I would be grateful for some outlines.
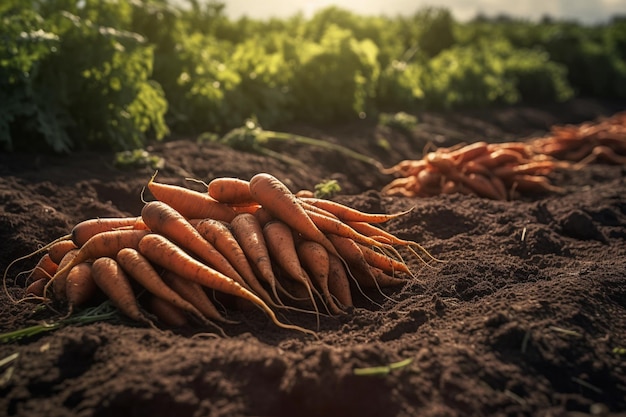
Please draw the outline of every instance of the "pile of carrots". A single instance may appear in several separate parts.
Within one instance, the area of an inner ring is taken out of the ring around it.
[[[597,160],[611,164],[626,164],[626,112],[621,112],[597,122],[587,122],[580,125],[553,126],[548,137],[533,140],[530,144],[533,152],[553,157],[560,160],[576,162],[579,167]]]
[[[54,308],[64,307],[68,314],[102,298],[108,299],[125,315],[135,321],[151,325],[185,326],[197,323],[215,326],[223,332],[221,325],[233,322],[227,317],[228,307],[247,308],[258,306],[278,326],[312,334],[316,331],[278,320],[276,311],[287,310],[318,314],[332,315],[345,314],[353,305],[353,295],[357,290],[366,296],[365,288],[405,284],[413,275],[398,250],[401,246],[409,253],[434,259],[416,242],[403,240],[383,230],[378,224],[406,213],[368,214],[331,201],[294,195],[279,179],[262,172],[248,181],[235,178],[216,178],[207,185],[207,193],[175,185],[156,182],[153,176],[147,187],[156,200],[145,203],[140,216],[90,219],[76,224],[69,235],[57,239],[36,252],[43,255],[30,273],[25,298],[47,303]],[[7,273],[12,264],[5,271],[3,282],[7,291]]]
[[[422,160],[406,160],[382,172],[399,175],[381,190],[385,195],[400,195],[410,197],[427,197],[442,194],[460,193],[477,195],[481,197],[497,200],[513,199],[519,192],[545,192],[560,191],[560,189],[551,184],[547,175],[562,164],[550,158],[534,154],[527,143],[516,142],[489,144],[481,141],[455,149],[443,148],[427,153]]]
[[[562,192],[561,188],[552,184],[548,176],[557,168],[578,169],[596,160],[617,164],[626,164],[626,111],[594,123],[585,123],[579,126],[571,125],[552,127],[550,136],[523,142],[488,143],[481,141],[457,148],[440,148],[433,152],[426,153],[421,160],[404,160],[390,168],[381,170],[387,174],[394,174],[398,176],[382,189],[383,194],[413,197],[427,197],[441,194],[464,193],[496,200],[516,199],[522,193]]]

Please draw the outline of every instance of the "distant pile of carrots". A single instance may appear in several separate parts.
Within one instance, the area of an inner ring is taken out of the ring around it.
[[[152,325],[155,321],[172,326],[185,326],[195,322],[205,324],[230,323],[225,306],[244,308],[256,306],[262,309],[277,326],[315,334],[312,330],[279,321],[275,313],[283,309],[311,313],[320,314],[337,315],[347,311],[353,304],[353,293],[371,287],[382,287],[403,284],[413,275],[396,248],[405,247],[409,253],[434,259],[416,242],[403,240],[375,225],[407,213],[368,214],[328,200],[297,196],[275,177],[261,172],[248,181],[235,178],[216,178],[207,185],[207,192],[200,192],[183,187],[150,180],[147,187],[156,200],[146,203],[139,217],[99,218],[86,220],[76,225],[69,235],[62,237],[34,253],[44,253],[30,274],[25,297],[48,303],[55,308],[65,306],[68,314],[98,299],[107,298],[124,314],[135,321]],[[5,272],[3,280],[6,292],[7,273],[13,262]]]
[[[594,123],[585,123],[579,126],[571,125],[553,127],[549,136],[525,142],[509,142],[488,144],[482,141],[456,148],[440,148],[433,152],[426,153],[421,160],[405,160],[388,169],[382,169],[383,173],[394,174],[398,177],[382,188],[383,194],[413,197],[427,197],[441,194],[464,193],[496,200],[514,199],[523,193],[559,192],[563,190],[552,184],[547,176],[558,168],[577,169],[597,160],[615,164],[626,164],[626,111]]]

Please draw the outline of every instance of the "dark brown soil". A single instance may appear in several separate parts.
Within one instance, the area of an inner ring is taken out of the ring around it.
[[[323,179],[336,179],[343,189],[337,200],[368,212],[394,212],[416,206],[409,215],[386,223],[386,229],[404,238],[416,240],[445,262],[426,268],[411,260],[418,279],[400,288],[385,289],[386,298],[374,292],[368,293],[382,308],[357,296],[355,311],[342,318],[321,318],[320,340],[273,326],[262,312],[233,310],[228,313],[241,324],[225,326],[229,338],[191,337],[194,332],[171,329],[160,331],[119,320],[67,327],[0,346],[0,360],[17,352],[20,357],[0,369],[0,416],[179,416],[551,416],[626,415],[626,167],[595,164],[579,171],[555,173],[551,181],[567,190],[561,195],[537,195],[503,203],[460,194],[418,200],[383,196],[377,191],[393,179],[362,163],[322,150],[288,144],[274,148],[301,160],[309,169],[296,168],[266,157],[234,151],[223,146],[180,140],[154,145],[153,151],[167,160],[158,180],[183,184],[185,176],[207,180],[224,175],[248,179],[257,172],[268,172],[282,179],[292,190],[311,189]],[[149,168],[125,172],[112,167],[112,154],[84,153],[67,156],[0,154],[0,267],[4,271],[9,262],[68,232],[78,221],[99,216],[139,215],[142,190],[153,172]],[[374,156],[389,167],[403,159],[418,159],[427,142],[446,147],[466,140],[511,141],[544,134],[552,124],[578,123],[625,109],[620,105],[581,100],[549,108],[516,108],[449,114],[419,114],[420,124],[409,136],[365,122],[324,128],[293,126],[291,131],[340,143]],[[1,294],[0,332],[15,330],[58,316],[27,303],[13,304]],[[379,376],[354,375],[354,369],[384,365],[411,358],[412,364]],[[23,291],[17,273],[33,266],[25,260],[9,270],[9,291],[16,297]],[[286,319],[314,329],[314,317],[291,313]],[[382,136],[391,144],[390,151],[375,144]]]

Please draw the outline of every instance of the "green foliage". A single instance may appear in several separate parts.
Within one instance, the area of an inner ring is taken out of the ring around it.
[[[326,180],[322,182],[315,185],[314,190],[314,196],[317,198],[327,199],[331,198],[341,192],[341,187],[336,180]]]
[[[493,19],[481,17],[467,23],[456,22],[446,8],[426,8],[400,16],[361,16],[337,7],[329,7],[306,19],[301,13],[285,19],[258,20],[247,18],[231,20],[223,13],[228,4],[219,1],[189,0],[181,3],[169,0],[5,0],[0,5],[0,148],[8,150],[49,150],[60,153],[82,148],[142,149],[148,140],[164,138],[170,130],[186,134],[208,131],[221,135],[242,125],[251,118],[272,129],[294,121],[327,123],[350,120],[390,112],[479,107],[518,103],[559,102],[578,95],[626,99],[626,19],[616,19],[604,25],[589,26],[546,19],[539,23],[517,20],[503,16]]]
[[[156,155],[152,155],[147,151],[143,149],[136,149],[132,150],[128,150],[115,153],[114,162],[115,166],[122,169],[132,169],[148,167],[153,170],[162,169],[164,166],[164,159]]]
[[[318,122],[326,122],[354,118],[367,112],[371,100],[374,96],[380,70],[377,60],[378,48],[371,40],[357,41],[350,31],[331,24],[326,30],[319,43],[303,42],[299,48],[298,62],[294,71],[293,92],[298,110],[297,117],[303,120]]]
[[[409,133],[417,126],[418,120],[416,116],[409,114],[405,112],[398,112],[396,113],[381,113],[379,116],[379,124],[385,126],[393,128],[402,132]]]
[[[159,139],[168,132],[163,117],[167,109],[167,103],[160,86],[149,80],[152,69],[152,47],[146,44],[143,37],[135,33],[98,24],[98,19],[119,24],[127,14],[124,1],[121,5],[88,1],[80,8],[75,8],[83,17],[57,7],[69,2],[49,1],[32,3],[39,7],[27,8],[30,2],[5,12],[2,16],[3,23],[0,35],[4,41],[0,50],[0,81],[2,87],[0,126],[0,143],[6,149],[50,149],[57,152],[66,152],[80,147],[126,149],[141,146],[150,132]]]

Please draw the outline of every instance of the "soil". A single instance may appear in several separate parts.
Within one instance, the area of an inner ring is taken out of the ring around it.
[[[213,144],[181,138],[151,145],[150,151],[165,158],[158,180],[202,188],[183,179],[189,177],[205,180],[228,175],[247,179],[259,172],[269,172],[284,181],[292,190],[311,189],[323,180],[336,179],[343,190],[334,199],[367,212],[393,212],[415,207],[408,215],[388,222],[383,227],[403,238],[415,240],[443,262],[424,267],[414,257],[409,262],[417,277],[402,286],[367,292],[369,299],[355,295],[355,309],[341,318],[322,317],[318,338],[275,327],[261,311],[227,311],[239,324],[225,325],[227,338],[195,335],[207,329],[152,329],[122,319],[70,326],[0,345],[0,360],[18,352],[18,358],[0,367],[0,414],[10,416],[361,416],[626,416],[626,167],[594,164],[578,171],[560,171],[550,176],[553,183],[564,188],[564,194],[528,195],[513,201],[493,201],[469,195],[447,195],[418,199],[382,196],[378,190],[394,179],[365,164],[325,150],[286,143],[273,148],[300,160],[306,168]],[[153,169],[122,170],[114,168],[112,153],[82,153],[67,155],[0,154],[0,267],[4,271],[9,262],[66,233],[79,221],[93,217],[138,215],[142,206],[141,193]],[[463,142],[524,140],[545,134],[553,124],[579,123],[624,110],[624,104],[582,99],[551,107],[519,107],[451,113],[420,113],[418,127],[404,134],[366,120],[336,127],[290,126],[289,131],[339,143],[373,156],[389,167],[403,159],[420,159],[425,145],[448,146]],[[30,303],[14,304],[1,294],[0,332],[11,331],[59,317]],[[23,261],[9,269],[7,290],[15,296],[22,294],[23,277],[16,274],[33,266],[34,260]],[[354,369],[388,365],[407,359],[410,364],[373,375],[358,375]],[[289,312],[285,319],[315,329],[314,316]]]

